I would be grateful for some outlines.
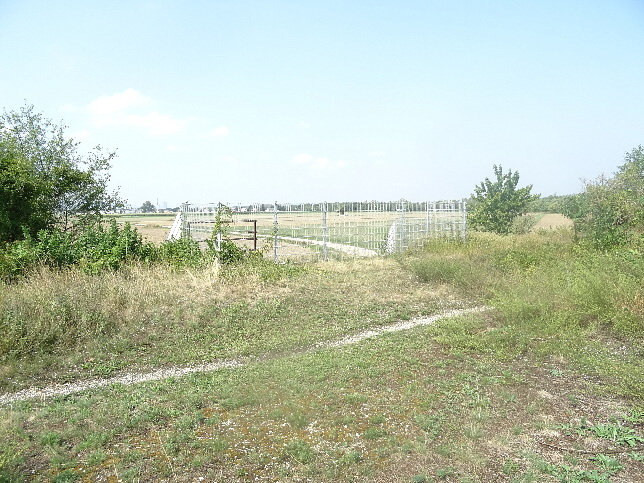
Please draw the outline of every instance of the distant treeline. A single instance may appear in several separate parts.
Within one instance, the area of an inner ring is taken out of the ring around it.
[[[571,195],[551,195],[539,198],[530,202],[527,208],[528,212],[560,213],[565,214],[577,203],[580,196],[580,194],[573,194]]]

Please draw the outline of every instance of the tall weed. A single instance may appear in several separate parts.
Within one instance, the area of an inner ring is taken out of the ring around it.
[[[122,347],[148,340],[152,343],[156,340],[181,331],[211,307],[225,306],[240,297],[246,298],[251,294],[261,292],[265,283],[297,275],[305,271],[304,267],[293,265],[278,265],[268,261],[257,259],[249,263],[225,265],[213,261],[190,267],[159,263],[153,265],[129,263],[117,271],[104,271],[98,274],[88,273],[81,268],[73,266],[63,270],[41,266],[33,271],[28,278],[8,284],[0,282],[0,361],[44,354],[63,354],[79,348],[90,351],[103,352],[106,346]],[[210,317],[206,323],[214,323]]]
[[[541,233],[517,236],[498,236],[487,234],[472,234],[467,242],[456,243],[436,240],[427,245],[423,251],[410,254],[405,261],[420,280],[451,284],[459,289],[463,295],[472,299],[484,300],[496,307],[508,322],[536,324],[553,329],[600,327],[611,330],[620,335],[639,336],[644,334],[644,318],[642,312],[644,265],[642,258],[628,250],[601,252],[573,242],[569,231],[562,230],[552,233]]]

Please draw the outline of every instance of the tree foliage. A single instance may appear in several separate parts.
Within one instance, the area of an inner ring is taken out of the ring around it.
[[[47,225],[42,215],[42,211],[38,206],[40,199],[38,195],[40,187],[32,167],[11,143],[3,139],[0,142],[0,242],[18,239],[23,235],[23,224],[39,227]]]
[[[509,234],[513,221],[519,216],[526,213],[526,209],[529,203],[538,198],[538,195],[531,195],[532,184],[522,188],[517,188],[519,181],[519,172],[510,170],[504,174],[501,166],[493,165],[495,177],[493,181],[488,178],[475,187],[470,204],[470,210],[468,214],[468,221],[473,228],[502,234]]]
[[[636,240],[644,242],[644,147],[640,146],[625,154],[625,161],[612,178],[602,176],[592,182],[586,183],[585,191],[576,198],[575,203],[570,203],[565,214],[574,219],[577,233],[582,237],[590,241],[596,248],[605,249],[621,246]]]
[[[141,212],[145,213],[156,212],[156,209],[154,205],[149,201],[145,201],[140,208]]]
[[[73,227],[83,227],[100,219],[102,211],[112,209],[120,203],[117,194],[108,190],[110,164],[116,153],[105,153],[99,145],[86,153],[80,152],[78,143],[65,134],[65,126],[57,125],[34,110],[34,106],[26,105],[15,111],[4,111],[0,117],[0,242],[17,240],[25,234],[35,236],[39,230],[56,226],[67,232]]]
[[[543,196],[529,203],[526,211],[536,213],[540,212],[545,213],[563,213],[566,206],[571,203],[576,196],[575,194],[569,195],[555,195]]]

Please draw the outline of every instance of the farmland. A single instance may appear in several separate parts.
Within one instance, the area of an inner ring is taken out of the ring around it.
[[[107,219],[115,219],[120,224],[129,223],[139,231],[145,239],[152,242],[159,243],[166,239],[169,230],[176,215],[171,213],[141,213],[139,214],[130,214],[112,215]]]
[[[232,211],[226,207],[190,205],[184,205],[181,226],[183,236],[188,236],[201,242],[213,237],[213,231],[221,232],[237,244],[249,248],[264,248],[266,255],[281,261],[316,261],[330,257],[336,259],[356,256],[370,256],[397,251],[413,246],[430,235],[456,237],[465,235],[463,202],[413,203],[402,201],[378,205],[374,203],[359,203],[349,204],[345,211],[344,204],[334,204],[337,210],[323,211],[322,204],[301,206],[302,211],[266,211],[246,212]],[[156,214],[152,215],[122,215],[114,217],[120,224],[131,222],[150,240],[159,239],[164,229],[169,229],[172,221],[168,218]]]
[[[238,480],[523,481],[578,481],[595,474],[599,481],[634,481],[643,470],[641,459],[643,404],[641,260],[619,253],[602,254],[578,249],[565,229],[512,237],[472,234],[467,242],[437,240],[399,256],[301,265],[248,264],[185,269],[135,267],[91,277],[73,269],[61,272],[43,270],[24,282],[3,287],[0,301],[6,337],[23,334],[25,351],[2,353],[2,393],[10,394],[25,388],[232,359],[245,361],[243,366],[126,386],[118,384],[64,396],[13,402],[2,407],[0,468],[7,479],[108,479]],[[440,320],[431,325],[383,335],[347,346],[310,349],[316,345],[396,322],[484,304],[489,311]],[[28,332],[13,326],[28,312],[31,322]],[[56,334],[56,320],[66,320],[67,331]]]
[[[401,220],[401,214],[396,212],[366,212],[342,213],[330,212],[327,219],[327,239],[329,243],[328,256],[334,259],[353,258],[355,250],[348,249],[355,246],[364,250],[358,252],[360,257],[384,252],[392,224]],[[280,212],[278,219],[278,252],[281,260],[302,261],[318,261],[322,259],[322,242],[324,235],[321,212]],[[274,214],[270,212],[234,213],[224,227],[225,232],[239,245],[251,249],[254,245],[252,240],[255,225],[257,230],[257,245],[269,258],[273,256]],[[406,246],[413,246],[417,239],[428,232],[460,236],[460,214],[441,213],[428,216],[425,211],[406,212],[407,234]],[[113,217],[119,224],[130,223],[149,241],[159,243],[166,238],[175,216],[171,214],[134,214],[130,215],[117,215]],[[526,216],[535,220],[534,232],[541,229],[549,230],[571,226],[571,220],[559,214],[531,213]],[[200,241],[212,236],[214,215],[195,217],[191,225],[191,236]],[[395,245],[400,245],[400,232],[394,239]],[[347,245],[340,249],[335,245]]]

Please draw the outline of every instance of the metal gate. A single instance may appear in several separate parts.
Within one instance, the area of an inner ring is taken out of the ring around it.
[[[327,260],[331,258],[366,257],[399,252],[411,247],[420,245],[432,237],[466,238],[466,202],[462,200],[427,202],[414,202],[400,200],[393,202],[328,202],[295,204],[291,203],[215,204],[201,205],[186,203],[182,205],[168,238],[189,237],[199,241],[204,241],[213,236],[213,231],[226,232],[227,237],[249,248],[248,238],[252,230],[253,249],[260,249],[277,262],[288,260],[308,261],[313,260]]]

